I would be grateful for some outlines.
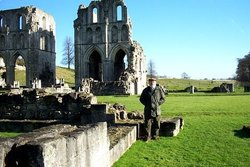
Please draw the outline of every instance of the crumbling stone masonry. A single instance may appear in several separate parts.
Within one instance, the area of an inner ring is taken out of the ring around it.
[[[98,103],[96,97],[91,94],[86,94],[78,92],[70,93],[64,93],[66,94],[61,93],[47,94],[44,89],[29,89],[17,93],[19,94],[6,94],[0,95],[0,119],[19,120],[61,120],[68,121],[72,122],[81,121],[81,115],[87,115],[88,113],[85,114],[88,106]],[[88,117],[91,120],[95,120],[95,118]]]
[[[129,88],[129,94],[140,94],[142,90],[146,85],[146,62],[142,47],[137,42],[132,40],[131,33],[132,28],[130,20],[127,13],[127,8],[123,0],[102,0],[100,1],[92,1],[87,8],[83,5],[80,5],[78,11],[78,17],[74,22],[75,44],[75,78],[76,88],[80,87],[83,78],[93,78],[94,80],[107,82],[120,81],[124,81],[124,72],[127,71],[125,78],[128,82]]]
[[[11,166],[53,167],[100,167],[110,167],[114,162],[118,160],[123,153],[136,141],[136,127],[127,127],[126,133],[121,136],[117,136],[117,142],[111,142],[108,134],[110,130],[105,122],[99,122],[101,123],[91,124],[83,126],[61,125],[56,125],[43,128],[30,133],[24,134],[16,138],[8,139],[0,139],[0,167]]]
[[[17,9],[5,10],[0,11],[0,58],[2,58],[6,67],[6,81],[7,85],[11,85],[15,79],[15,62],[20,55],[24,60],[26,68],[26,86],[31,87],[31,84],[34,78],[39,78],[42,82],[43,86],[50,86],[54,84],[55,76],[55,24],[54,19],[52,16],[37,8],[32,6],[27,7],[22,7]]]

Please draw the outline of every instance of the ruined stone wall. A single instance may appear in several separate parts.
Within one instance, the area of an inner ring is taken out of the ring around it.
[[[5,10],[0,11],[0,57],[3,58],[6,68],[6,81],[8,85],[11,85],[15,79],[14,69],[15,67],[15,61],[20,55],[24,60],[26,68],[26,86],[31,87],[31,82],[35,78],[41,79],[44,86],[50,86],[54,83],[55,77],[55,55],[56,57],[55,48],[55,24],[54,19],[52,16],[37,8],[32,6],[27,7],[22,7],[17,9]]]
[[[0,138],[0,167],[13,166],[35,166],[52,167],[56,166],[65,167],[109,167],[122,156],[122,155],[136,140],[136,128],[132,127],[128,130],[124,131],[123,136],[117,136],[113,133],[116,142],[111,146],[110,136],[107,134],[110,134],[107,124],[108,123],[102,122],[101,123],[91,124],[85,126],[55,125],[40,129],[20,136],[16,138],[8,139]],[[122,130],[120,127],[118,130]]]
[[[142,47],[137,42],[132,40],[131,31],[132,33],[132,25],[127,13],[127,8],[123,0],[103,0],[99,1],[92,1],[87,8],[83,5],[80,5],[77,13],[79,17],[74,21],[75,43],[75,77],[76,89],[80,86],[82,78],[92,78],[98,81],[118,81],[126,69],[135,79],[128,81],[135,88],[130,90],[130,94],[140,94],[143,88],[146,87],[146,62]]]
[[[0,167],[11,166],[17,163],[19,167],[20,166],[39,166],[50,167],[54,166],[69,167],[83,167],[87,166],[92,167],[97,166],[101,166],[105,167],[109,166],[109,146],[109,140],[107,136],[107,127],[106,123],[99,123],[97,124],[89,125],[77,128],[78,127],[67,125],[59,125],[47,127],[31,133],[25,134],[15,139],[0,142],[1,147],[0,158]]]
[[[62,94],[43,95],[39,94],[39,90],[28,90],[30,91],[25,91],[21,94],[13,95],[3,94],[5,95],[0,95],[0,119],[25,120],[23,119],[36,120],[65,120],[72,121],[74,120],[80,122],[82,112],[85,110],[84,106],[98,103],[96,97],[91,94],[76,93]]]

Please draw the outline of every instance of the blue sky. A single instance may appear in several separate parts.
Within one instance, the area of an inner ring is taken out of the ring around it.
[[[133,27],[132,32],[133,39],[138,41],[142,46],[148,61],[153,60],[156,70],[159,75],[165,75],[168,77],[180,78],[182,73],[186,72],[191,78],[198,79],[226,78],[234,76],[237,66],[237,58],[241,58],[250,52],[250,0],[157,0],[153,1],[145,0],[125,0],[132,23]],[[67,35],[73,37],[73,21],[77,16],[77,9],[80,4],[89,5],[90,0],[0,0],[0,10],[15,8],[32,5],[37,7],[54,16],[56,23],[56,51],[57,53],[56,64],[60,66],[63,45],[63,41]]]

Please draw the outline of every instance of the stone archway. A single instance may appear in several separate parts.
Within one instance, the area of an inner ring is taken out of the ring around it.
[[[115,81],[119,80],[119,78],[123,72],[127,69],[128,65],[128,57],[124,51],[120,49],[116,54],[115,56],[114,65],[114,80],[117,80]]]
[[[26,70],[26,64],[24,59],[22,55],[19,54],[19,55],[14,56],[16,57],[16,58],[14,62],[16,63],[14,63],[15,65],[15,72],[14,76],[15,80],[14,78],[15,81],[19,81],[21,87],[22,86],[26,86],[27,82],[26,81],[26,75],[27,77]]]
[[[6,86],[6,67],[4,58],[0,55],[0,87],[2,87],[2,88]]]
[[[103,72],[102,68],[102,64],[101,55],[96,51],[95,51],[90,55],[89,60],[89,77],[93,78],[95,80],[102,81]]]

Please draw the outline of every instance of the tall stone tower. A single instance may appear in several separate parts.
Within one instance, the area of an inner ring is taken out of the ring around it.
[[[22,7],[17,9],[7,10],[0,11],[0,56],[3,60],[5,64],[6,68],[6,80],[7,84],[12,84],[15,79],[15,64],[16,60],[20,55],[24,60],[26,68],[26,86],[30,87],[33,79],[37,78],[42,80],[42,86],[50,86],[54,83],[55,77],[55,55],[56,57],[55,48],[55,24],[54,19],[52,16],[37,8],[32,6],[27,7]]]
[[[132,40],[131,33],[132,28],[130,20],[127,13],[127,8],[123,0],[101,0],[97,1],[92,1],[87,8],[83,5],[80,5],[78,11],[78,18],[74,21],[75,43],[75,78],[76,88],[79,87],[82,78],[92,78],[96,80],[105,82],[112,81],[118,81],[125,72],[133,77],[130,84],[134,86],[130,93],[133,94],[140,94],[142,90],[146,85],[146,62],[142,47],[137,42]]]

